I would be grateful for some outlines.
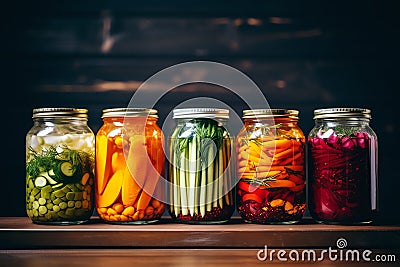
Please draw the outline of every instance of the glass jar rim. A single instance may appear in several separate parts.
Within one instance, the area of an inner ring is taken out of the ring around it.
[[[320,108],[322,109],[318,109],[314,110],[314,119],[353,119],[351,118],[358,119],[362,118],[367,119],[371,119],[371,111],[370,109],[362,108]]]
[[[156,109],[140,108],[107,108],[109,109],[104,109],[102,113],[102,118],[117,117],[137,117],[146,116],[154,118],[158,118],[158,114],[157,116],[158,111]]]
[[[219,119],[225,119],[225,120],[229,119],[229,110],[227,109],[213,108],[181,108],[177,109],[173,109],[173,118],[176,119],[189,119],[200,118]]]
[[[37,108],[33,109],[33,113],[32,117],[33,119],[38,118],[56,118],[67,117],[80,118],[87,119],[88,117],[88,110],[83,108],[72,108],[60,107],[58,108]]]
[[[299,119],[299,111],[294,109],[250,109],[248,110],[243,110],[243,119],[253,119],[251,118],[258,119],[281,118],[284,118]]]

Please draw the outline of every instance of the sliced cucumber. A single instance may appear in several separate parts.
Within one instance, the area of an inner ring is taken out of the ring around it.
[[[53,189],[57,189],[62,187],[65,185],[63,183],[59,183],[57,184],[52,186]]]
[[[35,186],[38,187],[44,187],[47,183],[47,179],[42,176],[40,176],[36,178],[34,184],[35,182]]]
[[[74,172],[74,170],[72,164],[69,162],[62,162],[60,165],[60,169],[63,174],[64,175],[69,177],[73,176]]]
[[[47,180],[49,184],[53,185],[58,183],[58,182],[51,178],[49,174],[49,172],[43,172],[39,174],[39,176],[43,177]]]
[[[54,185],[58,183],[58,182],[54,180],[48,176],[46,176],[46,178],[51,185]]]
[[[71,162],[67,161],[60,161],[54,169],[53,167],[54,176],[51,178],[58,182],[66,184],[75,183],[80,181],[82,177],[82,170],[80,165],[73,165]]]
[[[52,178],[54,178],[56,176],[53,169],[52,169],[48,171],[48,175]]]

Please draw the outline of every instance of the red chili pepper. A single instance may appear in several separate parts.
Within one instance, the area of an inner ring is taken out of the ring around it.
[[[261,200],[265,198],[266,196],[266,192],[267,190],[260,189],[259,187],[249,184],[245,182],[239,182],[238,187],[239,185],[239,192],[242,191],[241,194],[243,195],[248,193],[251,194],[256,194]],[[239,195],[241,196],[240,193]]]

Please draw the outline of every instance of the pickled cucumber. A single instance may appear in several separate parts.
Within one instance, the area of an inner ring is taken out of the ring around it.
[[[35,135],[31,137],[30,145],[27,150],[26,173],[26,207],[27,215],[31,218],[33,222],[44,223],[55,223],[59,222],[63,223],[85,221],[92,215],[94,207],[93,201],[94,159],[94,141],[93,134],[81,135],[83,134],[73,135],[69,134],[60,136],[50,136],[40,137]]]
[[[40,188],[38,187],[30,188],[31,190],[27,191],[26,203],[27,215],[35,222],[43,222],[41,223],[49,222],[71,220],[84,220],[90,217],[94,209],[91,199],[92,189],[89,185],[84,186],[80,184],[70,184],[54,189],[50,184]],[[27,188],[32,185],[31,179],[28,179],[27,184]],[[77,188],[83,188],[80,190]]]

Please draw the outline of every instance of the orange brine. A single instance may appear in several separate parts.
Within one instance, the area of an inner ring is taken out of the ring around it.
[[[96,201],[97,213],[104,221],[116,223],[134,223],[138,224],[155,222],[164,214],[165,206],[161,201],[163,190],[160,180],[164,173],[164,165],[165,159],[163,150],[164,136],[157,124],[157,111],[148,109],[108,109],[103,111],[103,125],[99,130],[96,136]]]

